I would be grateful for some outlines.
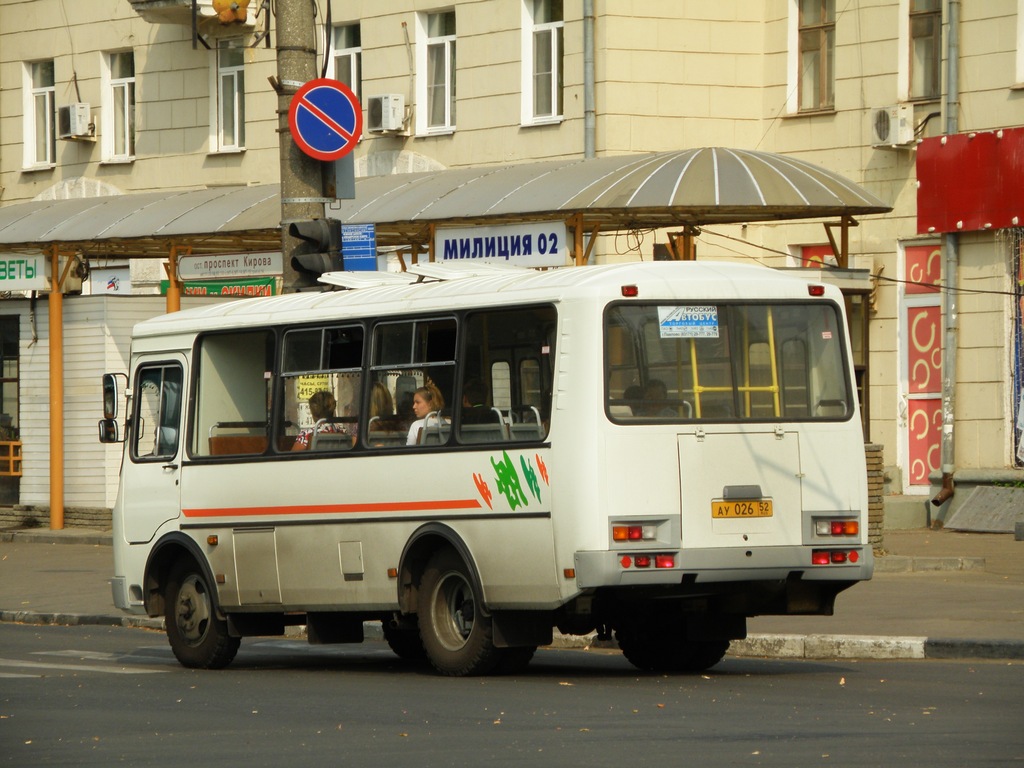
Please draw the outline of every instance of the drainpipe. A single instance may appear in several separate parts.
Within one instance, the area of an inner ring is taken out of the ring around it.
[[[583,0],[583,32],[584,54],[584,158],[589,159],[595,157],[595,75],[594,52],[594,29],[595,25],[594,8],[594,0]]]
[[[955,448],[954,435],[955,413],[956,365],[958,337],[958,302],[957,298],[959,242],[958,233],[947,233],[944,237],[945,265],[945,290],[943,294],[943,308],[945,320],[945,337],[944,341],[942,411],[943,419],[941,446],[942,478],[940,492],[930,501],[934,506],[939,507],[954,496]],[[959,31],[960,0],[948,0],[949,19],[946,52],[947,81],[945,135],[955,135],[958,131],[959,90],[958,85]],[[943,520],[935,519],[932,527],[940,527]]]

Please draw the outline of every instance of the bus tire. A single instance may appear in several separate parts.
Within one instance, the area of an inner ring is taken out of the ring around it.
[[[423,573],[418,594],[418,620],[422,642],[428,659],[437,671],[447,676],[461,676],[486,674],[493,671],[502,656],[494,645],[491,619],[480,612],[479,596],[475,593],[469,569],[459,556],[451,550],[440,550],[431,557]]]
[[[641,637],[635,633],[616,631],[616,638],[625,658],[637,668],[646,671],[665,673],[692,673],[705,671],[722,660],[729,646],[729,640],[688,641],[671,638],[660,638]]]
[[[228,632],[227,622],[217,616],[209,583],[199,567],[188,561],[180,561],[171,570],[165,593],[165,619],[167,636],[174,655],[183,666],[190,668],[219,669],[228,665],[234,659],[240,644],[240,638],[232,637]]]
[[[520,647],[502,648],[499,660],[494,670],[497,675],[514,675],[523,672],[529,664],[533,657],[536,651],[536,646],[524,646]]]
[[[390,648],[399,658],[409,661],[426,661],[427,655],[418,628],[408,628],[392,626],[386,620],[383,624],[383,635]]]

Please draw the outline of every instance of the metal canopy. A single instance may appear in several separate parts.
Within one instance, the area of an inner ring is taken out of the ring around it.
[[[842,176],[789,156],[716,147],[663,153],[542,162],[362,178],[356,182],[356,199],[332,202],[327,215],[350,224],[375,224],[379,246],[428,245],[433,227],[532,220],[571,220],[589,232],[796,219],[842,217],[888,212],[892,207]],[[0,248],[38,251],[58,242],[62,248],[93,255],[164,256],[172,245],[191,248],[193,253],[275,250],[280,247],[280,208],[278,184],[25,203],[0,208]]]

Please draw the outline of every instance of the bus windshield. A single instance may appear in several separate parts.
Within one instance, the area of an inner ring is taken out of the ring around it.
[[[616,304],[607,309],[605,319],[605,385],[607,413],[612,421],[621,423],[845,420],[852,417],[854,401],[844,355],[841,319],[837,306],[830,303],[723,303],[698,303]]]

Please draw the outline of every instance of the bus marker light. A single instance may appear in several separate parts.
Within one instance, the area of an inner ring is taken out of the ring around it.
[[[563,576],[567,579],[575,579],[576,573],[574,568],[565,568],[563,571]]]
[[[620,563],[623,568],[628,568],[632,565],[632,561],[631,556],[625,555],[620,559]]]
[[[219,538],[218,535],[212,534],[207,537],[207,544],[210,546],[217,546],[219,542]]]
[[[623,285],[621,288],[621,293],[623,297],[637,297],[639,292],[638,291],[638,287],[635,285]]]
[[[824,285],[817,284],[808,285],[808,292],[810,296],[818,297],[823,296],[825,292]]]
[[[660,554],[655,556],[655,568],[674,568],[675,564],[674,555],[670,554]]]
[[[215,580],[217,584],[226,584],[226,579],[225,574],[215,574]]]
[[[398,574],[398,569],[394,567],[389,567],[387,570],[387,576],[390,578],[397,578]]]

